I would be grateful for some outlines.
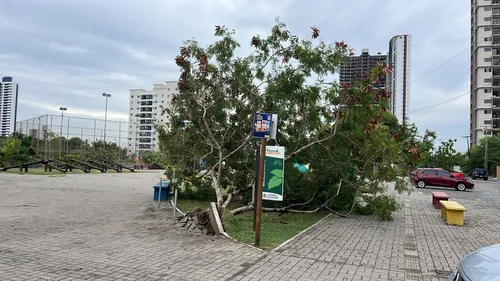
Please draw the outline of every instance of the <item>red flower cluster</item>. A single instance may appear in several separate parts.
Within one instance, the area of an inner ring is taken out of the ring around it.
[[[319,36],[320,31],[319,28],[318,28],[314,26],[312,28],[311,26],[312,32],[311,38],[312,37],[314,39],[318,38]]]
[[[349,46],[343,41],[336,41],[335,44],[337,47],[346,48]]]
[[[199,63],[199,71],[204,72],[208,70],[208,61],[207,56],[203,54],[198,56],[197,59]]]

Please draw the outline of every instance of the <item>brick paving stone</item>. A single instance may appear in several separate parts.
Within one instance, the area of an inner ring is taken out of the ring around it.
[[[152,201],[153,186],[158,180],[158,173],[126,173],[121,174],[107,174],[67,175],[63,177],[24,175],[0,173],[0,281],[23,280],[207,280],[218,280],[231,276],[226,274],[244,269],[244,264],[256,261],[263,253],[245,245],[221,238],[210,237],[172,225],[171,217],[172,213],[165,203],[157,211],[157,203]]]
[[[500,236],[500,217],[495,213],[500,207],[500,183],[491,181],[476,181],[477,187],[474,191],[461,192],[450,189],[443,190],[467,208],[464,227],[446,225],[440,217],[440,210],[433,209],[430,193],[438,188],[417,189],[409,195],[397,195],[404,208],[396,213],[392,222],[377,221],[373,216],[353,216],[346,218],[331,216],[280,249],[265,254],[250,247],[222,238],[210,237],[172,225],[171,210],[165,204],[158,210],[152,199],[152,185],[158,180],[157,173],[141,173],[70,175],[55,177],[0,174],[0,275],[0,280],[108,280],[289,280],[393,280],[445,280],[465,254],[488,245],[498,243]]]
[[[476,181],[476,190],[463,192],[452,189],[442,189],[430,187],[423,189],[416,189],[409,195],[398,195],[399,201],[404,204],[404,208],[396,213],[392,222],[381,222],[370,216],[353,216],[346,218],[331,216],[277,251],[269,253],[265,258],[239,275],[237,280],[280,280],[291,272],[300,272],[300,280],[423,280],[428,281],[447,280],[447,276],[455,269],[460,259],[472,251],[498,242],[500,237],[500,217],[494,214],[500,207],[500,183],[491,181]],[[446,225],[440,215],[440,210],[434,209],[431,203],[431,191],[442,190],[468,209],[465,215],[465,223],[463,227]],[[290,271],[276,270],[284,265],[294,265]],[[257,274],[256,268],[270,272],[268,275]],[[322,269],[318,274],[308,275],[311,269]]]

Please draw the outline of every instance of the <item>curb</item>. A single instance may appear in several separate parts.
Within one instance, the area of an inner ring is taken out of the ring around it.
[[[255,250],[259,250],[257,251],[264,253],[268,252],[264,250],[256,247],[250,244],[245,243],[236,239],[232,237],[227,233],[224,231],[223,233],[222,231],[222,236],[224,236],[226,238],[243,245],[251,248]]]
[[[270,252],[274,252],[278,250],[294,240],[317,225],[324,220],[325,220],[334,214],[330,213],[329,214],[322,218],[312,225],[298,233],[298,234],[287,240],[270,251]]]

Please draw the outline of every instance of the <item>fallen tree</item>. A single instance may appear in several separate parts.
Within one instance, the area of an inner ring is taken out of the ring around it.
[[[234,200],[250,200],[250,205],[231,211],[236,214],[253,209],[253,199],[248,198],[254,185],[255,155],[256,144],[251,137],[253,113],[258,112],[271,112],[279,115],[278,137],[268,144],[286,146],[285,172],[287,176],[285,187],[286,198],[284,203],[265,202],[264,210],[279,212],[316,212],[323,209],[344,210],[344,216],[354,210],[359,200],[369,194],[383,194],[385,182],[397,180],[397,176],[405,174],[408,160],[415,149],[404,138],[406,129],[397,124],[397,119],[388,112],[390,93],[378,86],[392,68],[381,63],[367,76],[352,84],[328,83],[324,80],[336,73],[341,65],[354,51],[342,41],[329,44],[320,39],[320,29],[311,26],[311,35],[302,39],[288,31],[283,23],[278,22],[267,36],[256,35],[249,41],[254,50],[245,57],[237,57],[236,52],[241,45],[234,39],[234,32],[222,26],[215,26],[216,41],[204,49],[196,40],[187,41],[176,58],[181,73],[178,84],[179,94],[172,97],[172,103],[163,110],[170,119],[169,123],[158,127],[161,151],[166,155],[166,174],[174,184],[186,188],[206,186],[213,189],[218,207],[224,209]],[[310,170],[304,174],[293,167],[293,163],[310,163]],[[405,184],[398,181],[397,190],[405,190]],[[398,207],[387,200],[389,211]]]

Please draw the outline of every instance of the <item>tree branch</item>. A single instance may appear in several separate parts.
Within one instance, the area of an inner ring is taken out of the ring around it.
[[[266,212],[291,213],[299,213],[306,214],[315,213],[319,211],[327,206],[329,202],[338,196],[343,180],[339,182],[337,193],[331,197],[322,204],[316,208],[312,210],[300,210],[288,209],[294,207],[301,206],[305,205],[309,203],[313,200],[319,189],[317,189],[311,198],[307,201],[303,203],[296,204],[292,204],[288,206],[280,208],[262,208],[262,211]],[[253,205],[246,206],[235,209],[230,212],[232,215],[236,215],[245,212],[255,209]]]
[[[322,139],[314,141],[300,148],[289,154],[289,155],[285,157],[285,161],[287,161],[297,154],[305,150],[310,147],[315,145],[326,141],[334,137],[335,135],[333,134],[323,139]]]

